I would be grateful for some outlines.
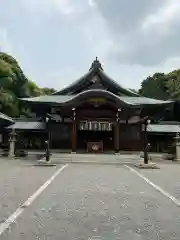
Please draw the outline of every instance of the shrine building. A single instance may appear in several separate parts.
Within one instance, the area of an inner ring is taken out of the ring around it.
[[[99,60],[96,58],[87,73],[63,89],[50,95],[20,99],[29,106],[34,114],[34,118],[29,118],[25,120],[13,120],[16,122],[8,127],[8,130],[15,129],[19,135],[26,143],[26,148],[31,143],[31,145],[35,144],[42,148],[45,140],[49,139],[51,149],[56,149],[60,151],[75,152],[108,152],[131,151],[139,151],[143,150],[145,133],[149,119],[153,125],[153,119],[158,117],[160,112],[169,106],[173,102],[146,98],[131,90],[123,87],[106,74]],[[51,116],[48,122],[46,122],[47,116]],[[30,147],[36,148],[36,145]]]

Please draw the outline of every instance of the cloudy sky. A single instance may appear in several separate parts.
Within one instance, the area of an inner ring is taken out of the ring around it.
[[[70,0],[0,0],[1,7],[0,22],[0,50],[7,52],[16,57],[27,76],[41,86],[53,87],[59,89],[67,85],[88,71],[92,61],[98,56],[102,63],[107,74],[126,87],[137,88],[140,86],[140,82],[149,75],[157,71],[167,72],[180,67],[180,45],[179,41],[180,33],[180,0]]]

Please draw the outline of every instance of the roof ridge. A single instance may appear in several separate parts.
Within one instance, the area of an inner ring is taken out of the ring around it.
[[[61,95],[62,93],[65,94],[62,92],[65,92],[70,88],[74,87],[76,85],[81,81],[86,78],[95,71],[93,70],[95,69],[90,69],[89,71],[79,78],[77,79],[67,86],[58,91],[55,91],[57,92],[50,94],[53,95]]]
[[[113,79],[106,73],[100,69],[99,68],[99,72],[103,75],[104,75],[104,77],[108,78],[116,87],[122,89],[120,90],[124,90],[124,91],[134,95],[137,96],[141,96],[139,94],[132,91],[127,88],[123,87],[123,86]]]
[[[51,94],[52,95],[61,95],[68,94],[68,92],[74,91],[74,88],[83,85],[84,82],[91,77],[91,73],[93,75],[98,74],[96,75],[100,74],[100,77],[104,80],[102,81],[106,81],[107,84],[111,85],[120,92],[122,92],[121,91],[130,96],[140,96],[139,94],[129,89],[124,87],[116,81],[110,77],[109,76],[109,75],[105,73],[100,62],[96,56],[96,60],[94,61],[93,62],[88,72],[67,86],[56,92]]]

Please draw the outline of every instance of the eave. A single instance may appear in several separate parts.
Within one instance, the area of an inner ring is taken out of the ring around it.
[[[143,97],[135,97],[119,96],[105,90],[101,90],[95,89],[93,90],[88,90],[75,95],[49,95],[30,98],[26,98],[20,99],[20,100],[33,103],[45,104],[56,105],[65,105],[72,104],[79,100],[84,101],[89,97],[102,97],[114,99],[115,102],[123,103],[127,106],[154,106],[154,105],[158,106],[173,103],[173,101],[167,101],[159,100]]]
[[[180,125],[163,124],[150,124],[149,126],[148,124],[147,131],[150,133],[159,133],[157,134],[168,133],[173,134],[180,133]]]
[[[0,112],[0,121],[11,123],[14,123],[14,120],[10,117]]]
[[[18,130],[22,130],[37,131],[45,130],[45,124],[44,122],[36,121],[31,121],[25,120],[27,121],[18,121],[11,125],[6,128],[9,130],[13,130],[11,129]]]

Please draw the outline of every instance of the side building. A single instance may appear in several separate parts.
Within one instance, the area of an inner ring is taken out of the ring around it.
[[[9,126],[13,126],[15,123],[15,121],[10,117],[0,112],[0,148],[4,147],[3,146],[4,141],[5,142],[8,143],[8,131],[7,127]]]

